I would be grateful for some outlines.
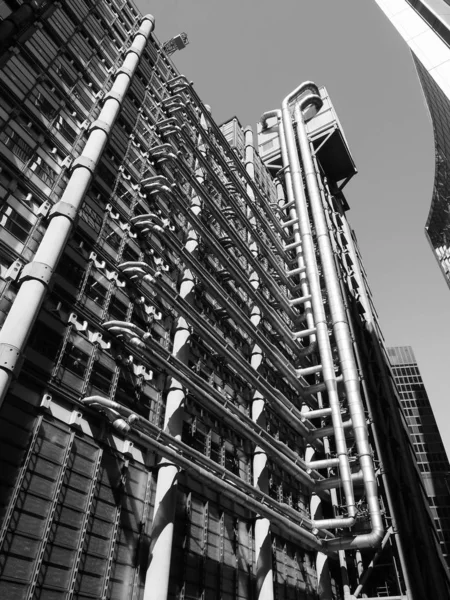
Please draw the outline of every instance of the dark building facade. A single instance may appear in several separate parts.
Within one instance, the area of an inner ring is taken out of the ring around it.
[[[450,153],[450,20],[447,0],[401,0],[393,3],[389,0],[375,0],[391,21],[410,48],[431,117],[433,127],[435,147],[435,177],[430,209],[425,229],[427,238],[448,285],[450,286],[450,180],[449,175]]]
[[[0,107],[0,282],[0,597],[9,599],[210,600],[334,599],[387,596],[415,600],[448,595],[448,577],[412,457],[355,237],[347,221],[343,185],[356,171],[328,93],[308,81],[284,99],[282,109],[262,118],[258,152],[252,131],[233,119],[219,127],[189,82],[175,70],[166,46],[156,40],[152,15],[141,16],[131,2],[82,0],[11,2],[1,4]]]
[[[399,394],[402,408],[404,413],[418,465],[426,490],[444,557],[449,563],[450,525],[450,495],[448,478],[450,473],[450,466],[440,434],[412,348],[408,346],[401,347],[389,347],[387,351]]]

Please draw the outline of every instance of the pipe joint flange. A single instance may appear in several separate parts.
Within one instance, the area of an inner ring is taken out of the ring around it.
[[[153,14],[147,13],[146,15],[142,16],[141,23],[142,23],[147,20],[151,21],[153,25],[154,28],[155,24],[155,18]]]
[[[17,372],[20,367],[20,352],[19,348],[9,344],[5,343],[0,343],[0,368],[1,368],[13,374]]]
[[[89,131],[94,131],[92,130],[98,129],[102,130],[107,135],[109,135],[112,127],[112,124],[102,120],[96,120],[89,126]]]
[[[68,218],[72,222],[74,222],[77,216],[77,208],[73,205],[69,203],[60,201],[54,205],[50,211],[49,215],[49,219],[58,216],[64,216]]]
[[[78,168],[82,167],[87,169],[92,173],[94,172],[96,165],[95,161],[89,158],[84,156],[81,156],[74,160],[72,164],[71,170],[72,172],[77,168]]]
[[[32,279],[40,281],[46,285],[48,285],[54,270],[50,266],[40,262],[33,261],[24,266],[19,277],[20,282]]]
[[[133,43],[127,50],[126,52],[126,56],[131,53],[133,53],[137,55],[139,61],[140,61],[142,54],[142,47],[138,46]],[[139,31],[136,35],[136,36],[141,35],[144,39],[145,42],[147,42],[147,38],[144,33],[140,32]],[[120,68],[117,72],[118,73],[122,72]],[[130,73],[130,79],[132,75]]]
[[[112,90],[111,90],[104,96],[103,101],[104,104],[107,100],[112,99],[116,101],[121,105],[123,97],[123,94]]]
[[[128,76],[131,81],[133,74],[133,70],[127,67],[122,66],[117,70],[116,75],[117,75],[122,73]],[[127,54],[131,51],[132,51],[133,46],[132,46],[127,50]]]

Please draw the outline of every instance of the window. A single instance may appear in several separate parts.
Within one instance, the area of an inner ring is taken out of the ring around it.
[[[58,110],[41,92],[37,92],[34,102],[35,106],[37,106],[45,117],[50,120],[54,117]]]
[[[32,229],[32,224],[23,217],[16,211],[12,207],[7,205],[0,211],[0,226],[4,227],[8,231],[15,237],[24,243],[27,239],[31,229]]]
[[[80,212],[80,216],[96,233],[100,233],[101,227],[103,221],[103,217],[89,205],[89,203],[85,201],[82,206]]]
[[[73,345],[69,343],[66,350],[64,361],[64,366],[69,370],[81,377],[83,377],[85,373],[88,363],[89,359],[89,355],[84,352]]]
[[[61,258],[59,264],[57,268],[57,272],[61,275],[68,281],[76,287],[79,287],[85,273],[85,268],[84,268],[71,258],[65,254]]]
[[[112,320],[116,320],[123,321],[125,320],[128,312],[128,305],[121,301],[115,296],[111,300],[108,310],[109,315]]]
[[[123,253],[122,257],[124,262],[129,261],[139,261],[140,255],[136,249],[129,244],[126,244]]]
[[[57,120],[55,124],[56,129],[59,130],[62,135],[65,139],[71,143],[73,143],[77,136],[77,132],[73,128],[67,121],[67,120],[60,115]]]
[[[86,284],[85,291],[89,298],[98,304],[102,306],[107,296],[108,291],[106,287],[105,287],[91,275],[90,275]]]
[[[6,147],[10,149],[13,154],[18,157],[21,161],[25,163],[29,161],[33,155],[33,150],[31,146],[22,139],[20,137],[18,133],[14,131],[7,125],[4,130],[0,134],[0,140],[4,143]]]
[[[113,377],[113,373],[109,369],[102,365],[96,362],[93,368],[90,380],[91,385],[97,388],[106,394],[109,394],[109,392]]]
[[[41,322],[37,322],[32,331],[29,342],[30,347],[49,359],[54,360],[58,352],[60,345],[61,345],[62,335]]]
[[[31,169],[47,186],[52,187],[57,178],[57,174],[55,170],[49,165],[38,155],[30,166]]]
[[[108,243],[115,251],[118,251],[122,240],[121,235],[117,232],[118,227],[113,228],[110,224],[106,224],[104,232],[104,241]]]

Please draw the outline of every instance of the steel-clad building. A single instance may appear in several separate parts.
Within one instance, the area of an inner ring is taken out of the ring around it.
[[[177,72],[168,55],[186,38],[162,46],[154,35],[154,17],[139,15],[132,3],[120,0],[4,1],[0,7],[0,196],[0,448],[0,597],[7,599],[213,600],[332,599],[385,596],[413,600],[447,597],[449,580],[408,438],[356,240],[347,220],[343,185],[357,172],[327,90],[307,81],[286,97],[279,109],[263,115],[255,136],[235,118],[219,127],[189,82]]]
[[[443,554],[449,564],[450,534],[450,490],[449,486],[450,466],[445,450],[413,350],[410,346],[387,347],[388,355],[399,394],[402,408],[407,424],[419,468],[429,501]]]
[[[430,209],[425,229],[426,235],[448,285],[450,286],[450,218],[449,201],[450,179],[449,167],[450,157],[450,4],[447,0],[375,0],[410,48],[432,120],[435,146],[435,178]]]

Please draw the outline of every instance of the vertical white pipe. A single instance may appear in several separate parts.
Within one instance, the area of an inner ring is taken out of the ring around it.
[[[154,514],[152,525],[151,541],[149,562],[146,575],[143,600],[166,600],[168,593],[177,492],[178,476],[178,467],[168,459],[162,458],[159,464],[158,477],[155,495]],[[175,378],[171,378],[166,403],[163,430],[176,439],[181,440],[182,434],[186,393],[182,383]],[[180,316],[177,321],[175,329],[172,352],[175,357],[187,365],[189,360],[191,331],[190,326],[184,317]],[[195,284],[194,273],[187,267],[183,273],[179,294],[182,299],[191,302]],[[191,227],[188,231],[185,249],[195,255],[198,245],[198,233]],[[191,200],[191,209],[196,217],[201,213],[201,201],[195,192]],[[196,180],[202,185],[204,180],[203,172],[199,167],[197,162],[195,173]],[[202,127],[206,127],[206,120],[202,115],[200,122]]]
[[[260,516],[255,522],[255,538],[256,586],[257,600],[274,600],[272,564],[272,545],[269,519]],[[254,451],[253,464],[253,485],[262,492],[268,494],[269,490],[267,467],[267,455],[261,447],[257,446]],[[266,431],[265,400],[259,391],[255,390],[253,397],[251,410],[252,420]],[[252,129],[249,127],[244,129],[245,143],[245,167],[251,178],[254,179],[254,158],[253,135]],[[255,371],[258,371],[262,362],[262,349],[255,343],[251,355],[251,365]],[[261,312],[259,306],[253,305],[251,313],[251,321],[255,328],[259,326],[261,319]],[[250,283],[255,290],[259,289],[260,281],[257,272],[253,271],[250,275]],[[250,250],[257,261],[258,248],[255,242],[251,242]],[[254,200],[253,189],[247,185],[247,192],[251,199]],[[255,219],[249,214],[253,223]]]
[[[154,25],[154,17],[146,14],[132,44],[128,50],[123,64],[124,72],[119,72],[110,91],[107,96],[97,121],[93,125],[84,149],[81,155],[74,163],[73,171],[61,199],[53,208],[50,214],[50,222],[32,262],[25,266],[21,276],[21,285],[0,333],[0,406],[3,401],[23,350],[47,292],[47,286],[67,243],[73,226],[73,222],[83,200],[108,140],[109,133],[121,108],[122,103]]]

